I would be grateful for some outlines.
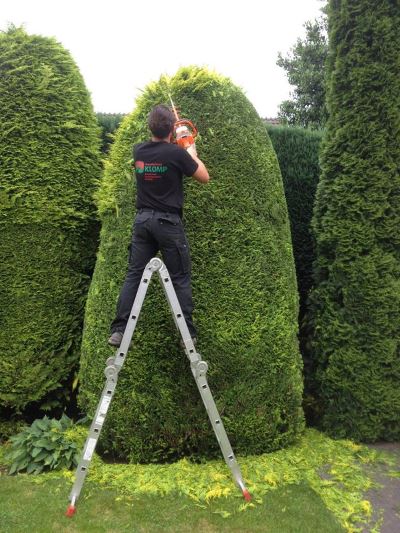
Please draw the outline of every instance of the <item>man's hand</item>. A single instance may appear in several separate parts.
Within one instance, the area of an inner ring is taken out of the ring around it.
[[[197,157],[197,152],[196,147],[194,142],[192,145],[191,145],[187,148],[187,152],[194,158]]]
[[[195,144],[194,144],[187,148],[187,151],[193,159],[194,161],[198,163],[198,167],[197,169],[192,176],[195,179],[201,183],[207,183],[210,179],[208,172],[203,162],[198,158],[196,149]]]

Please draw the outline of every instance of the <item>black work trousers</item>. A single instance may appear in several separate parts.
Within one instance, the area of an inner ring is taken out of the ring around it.
[[[148,209],[141,209],[136,216],[132,236],[129,259],[128,271],[117,304],[116,316],[111,325],[111,333],[118,331],[124,332],[144,269],[149,260],[155,256],[157,252],[161,251],[162,257],[168,270],[190,333],[192,337],[196,337],[196,330],[192,320],[193,305],[191,283],[191,265],[189,248],[181,218],[178,214],[161,212]]]

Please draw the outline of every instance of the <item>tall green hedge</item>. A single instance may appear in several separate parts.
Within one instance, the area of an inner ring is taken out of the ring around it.
[[[53,39],[28,34],[22,29],[12,27],[0,35],[0,105],[1,113],[0,136],[0,354],[0,404],[20,409],[31,402],[40,400],[50,391],[59,387],[77,363],[85,297],[90,271],[93,267],[96,236],[95,212],[93,198],[96,181],[100,177],[98,128],[87,91],[77,67],[68,52]]]
[[[361,0],[346,2],[330,1],[329,21],[330,35],[329,121],[322,157],[322,177],[318,188],[314,221],[318,258],[315,271],[315,289],[312,295],[314,335],[314,352],[317,369],[318,390],[323,403],[324,413],[322,424],[332,435],[369,441],[400,439],[400,145],[400,6],[398,2]]]
[[[114,135],[125,115],[120,113],[96,113],[96,117],[99,125],[101,129],[101,149],[103,153],[108,153],[108,152],[113,141]]]
[[[109,163],[98,196],[102,225],[100,249],[87,303],[81,363],[80,404],[92,414],[104,384],[104,360],[113,353],[106,344],[118,294],[126,272],[127,250],[134,213],[135,182],[132,178],[132,145],[150,137],[146,126],[149,110],[157,103],[168,103],[167,89],[171,92],[184,117],[192,118],[201,133],[197,150],[209,169],[212,180],[207,187],[187,179],[185,190],[186,200],[184,218],[191,249],[193,268],[194,318],[199,330],[199,350],[210,365],[209,382],[236,452],[253,453],[276,449],[290,443],[303,427],[301,363],[296,339],[298,302],[287,209],[277,160],[262,122],[243,93],[227,79],[203,69],[193,67],[181,69],[174,77],[150,84],[138,100],[136,109],[122,123],[111,151]],[[166,460],[185,454],[211,455],[218,449],[174,326],[157,278],[149,290],[134,338],[134,343],[120,375],[116,394],[103,435],[103,449],[134,461],[150,461]]]
[[[268,133],[278,158],[283,180],[285,195],[288,208],[297,278],[300,301],[300,323],[305,310],[307,296],[312,284],[312,265],[315,257],[311,231],[311,222],[316,191],[320,175],[319,158],[319,149],[322,137],[322,132],[311,131],[300,127],[267,126]]]
[[[308,421],[314,423],[315,416],[314,409],[317,404],[314,391],[315,371],[310,346],[310,331],[306,320],[307,300],[312,284],[313,263],[315,259],[315,248],[312,236],[311,225],[315,196],[320,174],[319,157],[319,152],[322,136],[322,132],[311,131],[304,128],[293,127],[267,126],[268,132],[277,155],[282,175],[290,222],[299,296],[299,343],[304,365],[304,394],[303,404]]]

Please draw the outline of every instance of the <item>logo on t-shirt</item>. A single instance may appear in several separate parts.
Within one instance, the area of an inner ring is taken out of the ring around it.
[[[138,174],[142,174],[144,171],[144,167],[145,165],[143,161],[136,161],[135,164],[135,169]]]
[[[149,162],[151,163],[140,161],[135,161],[135,168],[137,175],[144,175],[144,180],[152,180],[159,179],[165,174],[168,169],[169,168],[161,163],[153,162]]]

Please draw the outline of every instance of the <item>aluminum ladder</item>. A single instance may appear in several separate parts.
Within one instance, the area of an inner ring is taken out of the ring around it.
[[[105,371],[106,381],[84,447],[81,459],[77,467],[75,479],[69,498],[70,503],[66,512],[67,516],[72,517],[76,510],[76,504],[83,486],[94,451],[117,385],[118,375],[124,363],[146,294],[153,274],[158,271],[160,279],[174,319],[175,324],[181,335],[185,352],[190,362],[190,367],[226,463],[235,481],[246,500],[250,502],[251,496],[244,483],[241,472],[207,382],[206,375],[208,367],[207,362],[202,360],[200,355],[196,350],[190,334],[166,266],[159,258],[152,258],[145,267],[120,346],[116,352],[115,356],[107,359]]]

